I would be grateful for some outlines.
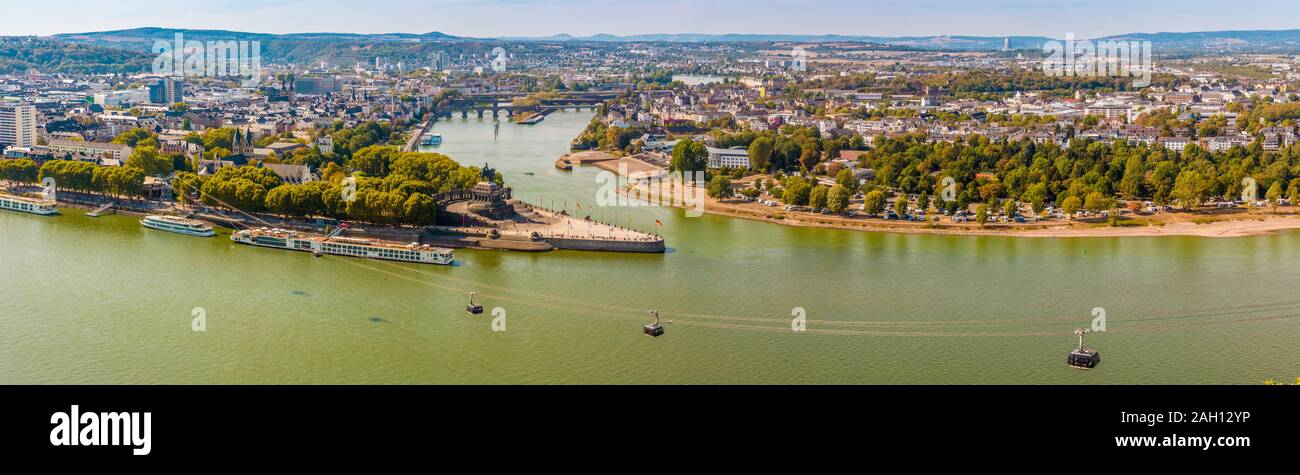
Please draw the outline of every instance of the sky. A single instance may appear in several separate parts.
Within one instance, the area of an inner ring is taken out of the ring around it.
[[[425,33],[433,31],[468,37],[541,36],[564,33],[582,36],[594,34],[704,33],[829,34],[881,36],[934,35],[1023,36],[1061,37],[1070,32],[1082,38],[1138,32],[1300,28],[1300,11],[1295,0],[1187,0],[865,0],[355,0],[0,0],[0,36],[102,31],[150,26],[174,28],[219,29],[266,33],[333,32],[366,33]]]

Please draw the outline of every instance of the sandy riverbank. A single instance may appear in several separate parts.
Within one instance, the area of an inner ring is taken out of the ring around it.
[[[721,201],[706,197],[703,211],[708,214],[766,222],[781,225],[872,232],[976,236],[1001,236],[1035,238],[1068,237],[1152,237],[1165,236],[1242,237],[1264,235],[1300,228],[1300,207],[1281,207],[1275,214],[1269,210],[1216,210],[1196,213],[1172,212],[1125,216],[1118,226],[1111,226],[1103,220],[1069,221],[1044,221],[1036,223],[989,223],[982,226],[975,222],[953,223],[945,217],[937,224],[791,211],[750,202]],[[632,195],[648,196],[648,191],[641,185]]]

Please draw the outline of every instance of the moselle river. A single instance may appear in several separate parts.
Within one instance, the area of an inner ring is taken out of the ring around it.
[[[89,218],[73,208],[54,218],[0,211],[0,383],[1052,383],[1258,383],[1300,377],[1296,340],[1300,335],[1300,233],[1237,239],[1181,237],[1143,238],[1037,239],[881,234],[798,228],[711,216],[688,219],[680,209],[603,209],[595,213],[650,231],[658,218],[671,250],[664,255],[564,252],[542,254],[457,250],[457,266],[422,266],[273,250],[232,244],[227,230],[208,240],[143,229],[132,216]],[[458,117],[435,126],[446,141],[438,150],[472,166],[487,163],[503,172],[518,197],[583,213],[592,209],[597,183],[592,168],[563,173],[551,165],[592,114],[558,112],[534,127]],[[1096,371],[1068,370],[1064,358],[1076,343],[1072,329],[1088,326],[1096,306],[1106,310],[1107,330],[1086,340],[1104,356]],[[651,308],[672,322],[661,339],[641,335]],[[489,314],[469,317],[464,310],[469,290],[477,290]],[[807,332],[791,332],[792,310],[807,311]],[[505,314],[505,332],[493,331],[491,311],[499,307]],[[207,317],[205,333],[190,328],[197,307]]]

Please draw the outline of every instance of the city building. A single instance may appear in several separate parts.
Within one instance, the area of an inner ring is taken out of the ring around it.
[[[34,106],[26,104],[0,104],[0,143],[8,147],[32,147],[36,142],[37,133],[36,110]]]
[[[156,104],[172,104],[184,102],[184,86],[182,80],[173,78],[160,78],[153,84],[148,86],[149,92],[149,102]]]
[[[707,167],[715,169],[730,168],[738,168],[747,169],[751,167],[748,152],[744,149],[723,149],[707,147],[708,154]]]
[[[57,158],[70,157],[74,159],[109,159],[122,163],[132,154],[132,148],[123,144],[91,142],[53,139],[49,141],[48,148]]]
[[[341,91],[341,85],[339,80],[334,76],[325,76],[323,77],[304,77],[295,79],[293,88],[298,94],[309,95],[324,95]]]

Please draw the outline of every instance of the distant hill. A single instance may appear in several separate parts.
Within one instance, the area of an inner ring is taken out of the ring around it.
[[[63,34],[53,35],[53,39],[63,42],[152,54],[155,41],[172,41],[179,32],[186,41],[260,41],[262,60],[270,62],[312,64],[323,62],[344,66],[356,63],[372,63],[377,56],[389,63],[423,64],[437,51],[459,52],[468,47],[475,54],[486,54],[490,47],[483,51],[474,44],[484,41],[458,37],[439,32],[419,34],[401,33],[371,34],[339,33],[313,33],[273,34],[218,30],[151,28],[138,28],[126,30]],[[460,45],[449,49],[448,44]],[[494,43],[498,40],[486,40]]]
[[[366,34],[321,32],[315,33],[274,34],[220,30],[150,28],[63,34],[37,39],[26,37],[0,38],[8,42],[5,50],[0,50],[0,66],[10,71],[28,68],[57,72],[114,72],[140,70],[142,62],[150,58],[155,41],[172,39],[178,32],[190,41],[260,41],[263,60],[270,62],[305,64],[325,63],[342,66],[358,63],[371,64],[378,58],[389,64],[425,65],[435,53],[485,55],[502,43],[547,42],[626,43],[631,42],[714,43],[813,43],[852,42],[922,50],[953,51],[994,51],[1002,49],[1007,38],[982,36],[874,36],[767,34],[701,34],[697,33],[577,36],[566,34],[538,37],[475,38],[455,36],[439,32]],[[1098,39],[1151,41],[1157,54],[1191,52],[1300,52],[1300,30],[1246,30],[1242,31],[1135,33],[1111,36]],[[1010,36],[1010,46],[1014,49],[1038,49],[1051,38],[1036,36]],[[26,43],[12,40],[28,39]]]
[[[1138,41],[1151,41],[1156,50],[1223,50],[1246,51],[1293,51],[1300,50],[1300,28],[1290,30],[1260,30],[1191,32],[1132,33],[1107,37],[1102,39]]]
[[[54,38],[81,43],[140,49],[150,49],[156,40],[170,40],[178,33],[183,34],[187,40],[206,41],[260,41],[265,42],[282,41],[354,42],[359,41],[439,41],[456,40],[461,38],[439,32],[433,32],[422,34],[400,33],[372,34],[340,33],[309,33],[277,34],[257,33],[221,30],[175,29],[147,27],[133,29],[96,32],[57,34]]]
[[[0,37],[0,74],[21,73],[31,69],[46,73],[81,74],[128,74],[140,72],[152,63],[154,56],[138,52],[86,44],[73,44],[42,38],[20,37]]]
[[[366,34],[321,32],[317,33],[273,34],[217,30],[137,28],[125,30],[60,34],[54,37],[67,41],[104,46],[148,50],[156,39],[173,37],[178,32],[193,40],[258,40],[266,44],[272,42],[407,42],[502,41],[525,42],[665,42],[682,43],[715,42],[860,42],[904,46],[921,49],[964,50],[997,50],[1003,48],[1005,37],[936,35],[930,36],[810,35],[784,34],[711,34],[689,33],[626,35],[600,34],[585,36],[562,34],[540,37],[469,38],[434,32],[421,34],[405,33]],[[1287,30],[1249,30],[1233,31],[1134,33],[1109,36],[1102,39],[1151,41],[1157,49],[1175,50],[1256,48],[1261,50],[1300,48],[1300,29]],[[1010,36],[1010,46],[1014,49],[1035,49],[1054,38],[1038,36]]]
[[[513,41],[573,41],[596,42],[666,42],[681,43],[704,42],[864,42],[924,49],[961,50],[997,50],[1003,48],[1006,37],[968,36],[894,36],[743,34],[704,34],[682,33],[678,34],[651,34],[620,36],[605,34],[582,37],[564,34],[545,37],[510,37],[501,39]],[[1218,49],[1241,50],[1249,49],[1268,50],[1300,50],[1300,30],[1245,30],[1233,31],[1170,33],[1135,33],[1097,38],[1101,40],[1127,40],[1150,41],[1157,50],[1177,50]],[[1054,38],[1035,36],[1010,36],[1010,46],[1014,49],[1037,49]]]

